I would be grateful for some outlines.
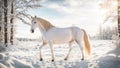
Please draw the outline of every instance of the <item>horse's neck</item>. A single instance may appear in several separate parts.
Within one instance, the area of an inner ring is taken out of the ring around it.
[[[44,28],[39,25],[38,26],[40,31],[43,37],[45,35],[46,31]]]

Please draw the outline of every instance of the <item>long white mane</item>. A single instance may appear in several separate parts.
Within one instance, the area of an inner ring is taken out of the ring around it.
[[[56,27],[54,26],[49,22],[41,18],[37,18],[37,22],[38,24],[42,24],[42,25],[46,31],[53,27]]]

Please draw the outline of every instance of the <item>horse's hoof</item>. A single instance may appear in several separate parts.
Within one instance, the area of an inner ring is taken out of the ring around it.
[[[44,59],[40,58],[40,62],[41,61]]]
[[[67,60],[67,58],[63,59],[66,60]]]
[[[80,59],[83,60],[84,60],[84,58]]]
[[[54,59],[52,59],[52,62],[54,62]]]

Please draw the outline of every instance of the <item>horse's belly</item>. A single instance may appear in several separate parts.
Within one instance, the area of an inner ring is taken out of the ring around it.
[[[47,40],[52,41],[53,41],[53,43],[57,44],[68,43],[72,38],[72,34],[70,30],[66,29],[67,30],[61,30],[59,29],[57,30],[58,29],[51,31],[47,33],[46,38]]]
[[[71,39],[71,37],[69,36],[62,36],[64,37],[53,38],[53,43],[57,44],[68,43]]]

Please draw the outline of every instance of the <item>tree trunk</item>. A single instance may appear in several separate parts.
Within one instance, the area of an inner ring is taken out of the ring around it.
[[[1,27],[2,23],[2,13],[3,15],[2,8],[2,1],[0,1],[0,34],[2,30],[2,25]]]
[[[120,38],[120,0],[118,0],[118,32]]]
[[[3,31],[3,18],[2,20],[3,14],[3,10],[2,5],[3,7],[3,2],[4,1],[0,0],[0,48],[3,44],[3,34],[4,36]]]
[[[7,0],[4,0],[4,42],[7,48],[8,44],[8,40],[7,33],[7,24],[8,20],[7,22],[8,17],[7,19],[8,6]]]
[[[11,27],[10,32],[11,33],[10,36],[10,42],[12,46],[13,44],[14,39],[13,41],[14,33],[13,31],[15,30],[13,30],[14,26],[13,19],[14,21],[13,13],[14,15],[14,9],[13,2],[14,4],[13,0],[11,6],[11,10],[12,18],[10,20]]]

